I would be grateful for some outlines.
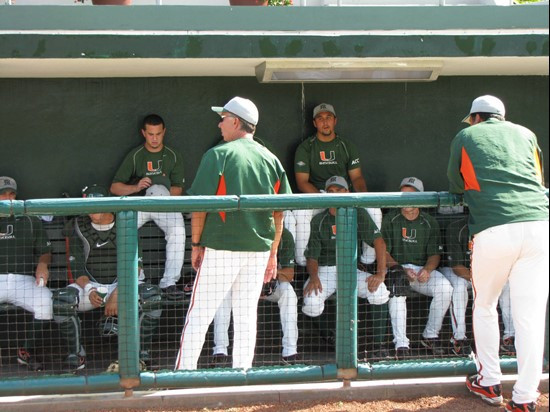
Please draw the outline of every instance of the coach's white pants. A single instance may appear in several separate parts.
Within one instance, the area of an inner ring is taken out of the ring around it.
[[[163,277],[159,283],[159,287],[164,288],[176,284],[180,277],[184,259],[185,243],[185,227],[183,217],[181,213],[152,212],[138,212],[138,228],[142,227],[146,222],[153,221],[165,233],[166,247],[166,256],[165,269]]]
[[[35,319],[40,320],[51,320],[53,316],[52,301],[52,294],[48,287],[41,287],[36,284],[36,279],[34,276],[17,274],[0,274],[0,303],[9,303],[22,308],[27,311],[33,313]]]
[[[298,329],[297,322],[297,296],[292,285],[288,282],[277,282],[276,288],[272,294],[262,299],[274,303],[278,303],[282,330],[283,331],[282,346],[282,356],[285,357],[297,354]],[[214,345],[213,354],[221,354],[228,355],[229,338],[228,333],[231,311],[231,293],[229,293],[216,313],[214,320]]]
[[[430,273],[429,281],[422,283],[416,280],[410,283],[411,289],[424,295],[432,297],[428,319],[423,334],[423,338],[438,338],[445,314],[449,308],[452,299],[453,289],[449,281],[439,272],[435,270]],[[406,306],[406,298],[402,297],[391,297],[389,307],[395,346],[396,348],[403,347],[409,347],[409,341],[406,335],[406,319],[407,315]],[[406,264],[402,266],[407,269],[412,269],[417,272],[423,267],[411,264]]]
[[[191,300],[181,338],[175,369],[183,369],[192,370],[196,368],[208,328],[225,297],[231,292],[232,309],[234,322],[233,368],[240,368],[247,369],[251,367],[253,359],[256,340],[257,320],[257,304],[261,291],[265,272],[270,252],[236,252],[206,248],[203,261],[195,279]]]
[[[302,266],[306,266],[306,259],[304,255],[310,235],[311,229],[310,223],[313,217],[325,209],[307,209],[303,210],[285,211],[285,228],[291,232],[295,240],[295,260],[298,265]],[[366,264],[373,263],[376,258],[374,249],[363,242],[360,261]],[[381,208],[365,208],[379,229],[381,228],[382,216]]]
[[[473,325],[479,369],[480,384],[486,386],[500,384],[501,372],[499,360],[499,337],[498,317],[496,308],[498,299],[505,284],[509,280],[512,315],[515,331],[515,342],[518,366],[518,380],[514,386],[512,399],[517,403],[526,403],[535,402],[538,397],[538,386],[541,378],[544,347],[545,320],[549,286],[549,221],[533,221],[500,225],[484,230],[474,236],[472,259],[472,279],[474,290]]]
[[[302,311],[305,315],[312,317],[318,317],[323,313],[325,306],[325,301],[336,292],[337,286],[337,273],[336,266],[319,266],[318,270],[318,274],[323,290],[316,295],[314,291],[310,296],[304,296]],[[366,298],[370,304],[380,305],[388,302],[389,294],[385,284],[381,283],[375,292],[370,292],[367,287],[367,278],[373,275],[357,269],[357,280],[358,296],[362,298]],[[309,283],[309,278],[304,285],[304,289]]]

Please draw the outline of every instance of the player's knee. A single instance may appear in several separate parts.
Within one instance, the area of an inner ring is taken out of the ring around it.
[[[160,288],[158,286],[147,283],[143,283],[138,285],[138,292],[140,305],[140,309],[145,315],[153,317],[160,317],[162,312],[162,296]]]
[[[290,304],[295,303],[297,303],[297,296],[295,291],[293,287],[290,282],[279,282],[278,287],[280,291],[281,300],[282,298]]]
[[[58,322],[66,319],[69,317],[76,315],[76,309],[79,303],[79,292],[76,288],[72,287],[67,287],[53,291],[52,296],[52,304],[53,314],[54,320]]]
[[[304,298],[304,302],[302,308],[302,312],[306,315],[310,317],[317,317],[321,315],[323,313],[324,309],[324,302],[318,299],[312,299]]]
[[[389,297],[390,293],[387,289],[384,283],[381,283],[375,292],[368,292],[367,295],[367,299],[370,304],[375,305],[379,305],[387,303],[389,301]]]

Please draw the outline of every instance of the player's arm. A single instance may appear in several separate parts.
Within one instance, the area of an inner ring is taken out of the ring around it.
[[[355,192],[367,192],[367,187],[366,182],[363,176],[362,175],[361,168],[358,168],[354,169],[348,170],[348,174],[351,181],[352,186]]]
[[[456,275],[469,281],[471,280],[471,273],[470,269],[469,269],[463,265],[459,264],[460,265],[451,266],[453,271]]]
[[[82,275],[76,279],[75,283],[82,288],[85,292],[89,292],[89,300],[93,307],[96,308],[100,307],[103,303],[103,298],[97,293],[97,289],[91,285],[89,277],[86,275]]]
[[[295,174],[295,178],[297,186],[299,191],[303,193],[319,193],[319,191],[314,185],[309,182],[309,178],[310,174],[308,173],[300,172],[296,172]]]
[[[117,316],[118,312],[118,304],[117,306],[118,298],[118,288],[116,288],[109,296],[108,300],[105,304],[105,315],[108,316]]]
[[[51,254],[52,253],[48,252],[43,254],[39,257],[35,273],[36,283],[37,285],[40,284],[40,280],[43,279],[43,285],[47,285],[49,278],[49,266],[51,262]]]
[[[268,262],[264,276],[264,283],[268,283],[273,279],[277,277],[277,253],[283,229],[283,211],[274,211],[273,215],[275,226],[275,236],[271,246],[270,254]]]
[[[173,186],[171,186],[170,191],[170,195],[173,196],[181,196],[183,192],[183,187]]]
[[[438,255],[433,255],[429,256],[424,266],[420,270],[417,274],[417,280],[422,283],[424,283],[428,281],[430,277],[431,272],[436,269],[439,265],[440,261],[440,255],[436,254]]]
[[[311,258],[307,258],[306,263],[306,268],[309,275],[309,281],[307,285],[304,289],[304,296],[309,296],[313,294],[318,295],[322,290],[322,285],[318,275],[318,260]]]
[[[110,188],[110,192],[118,196],[125,196],[137,193],[151,186],[152,182],[150,178],[146,177],[141,179],[134,185],[127,184],[120,182],[115,182],[111,184]]]
[[[294,267],[286,267],[277,270],[277,279],[281,282],[292,282],[294,279]]]
[[[387,265],[386,260],[387,256],[386,249],[386,243],[382,237],[377,237],[373,242],[373,246],[375,251],[377,267],[377,271],[375,275],[368,277],[367,282],[369,291],[374,292],[378,289],[379,285],[384,282],[387,270]]]
[[[198,270],[202,262],[204,254],[204,247],[200,244],[206,218],[207,212],[192,212],[191,222],[192,236],[192,250],[191,259],[192,265],[195,270]]]

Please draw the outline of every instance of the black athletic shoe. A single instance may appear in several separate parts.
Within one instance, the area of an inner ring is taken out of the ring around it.
[[[453,340],[451,343],[451,350],[454,355],[459,356],[461,357],[466,356],[466,357],[470,355],[472,351],[472,348],[467,339],[461,340]]]
[[[512,356],[516,356],[515,339],[513,336],[508,338],[503,339],[501,344],[500,347],[500,351],[501,355]]]
[[[440,340],[437,338],[422,338],[421,340],[421,344],[426,348],[432,351],[433,355],[436,356],[442,356],[446,354],[445,350],[442,346]]]
[[[194,284],[194,282],[191,282],[184,285],[183,292],[186,297],[190,297],[192,295]]]
[[[29,351],[23,348],[19,348],[17,354],[17,362],[22,365],[25,365],[29,370],[34,371],[40,371],[44,370],[43,365],[39,362],[31,355]]]
[[[402,360],[410,358],[410,351],[408,347],[400,347],[395,350],[395,358],[398,360]]]
[[[537,406],[535,402],[520,404],[516,403],[512,400],[511,400],[506,404],[505,409],[506,411],[515,412],[536,412],[537,408]]]
[[[160,365],[157,364],[159,363],[154,362],[148,351],[143,350],[145,351],[140,351],[139,359],[140,367],[140,371],[157,371],[160,369]]]
[[[211,359],[210,366],[214,368],[225,368],[230,367],[230,359],[228,355],[223,354],[219,353],[220,354],[214,354]]]
[[[480,397],[483,401],[492,406],[500,406],[503,401],[501,385],[483,386],[478,383],[479,374],[475,374],[467,377],[466,381],[466,385],[469,391],[475,395]]]
[[[285,365],[294,365],[300,363],[300,359],[301,360],[298,354],[293,354],[295,355],[286,356],[282,356],[282,363]]]
[[[66,367],[69,371],[78,371],[84,369],[86,366],[86,360],[84,356],[81,356],[77,354],[69,354],[65,360],[64,363]]]
[[[176,301],[183,300],[185,296],[184,292],[178,289],[176,285],[171,285],[169,286],[161,289],[163,295],[167,300],[171,300]]]

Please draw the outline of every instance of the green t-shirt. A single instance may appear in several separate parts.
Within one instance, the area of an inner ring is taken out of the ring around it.
[[[468,247],[469,239],[468,224],[467,226],[468,217],[463,218],[449,224],[446,230],[446,243],[447,261],[448,265],[452,267],[458,265],[462,265],[468,268],[470,267],[470,251]]]
[[[311,228],[310,237],[304,254],[306,258],[314,259],[318,261],[319,266],[336,266],[336,216],[331,215],[328,208],[324,211],[311,219]],[[358,240],[358,247],[364,242],[372,246],[375,239],[381,237],[380,231],[366,210],[362,208],[357,208]]]
[[[424,212],[420,211],[419,215],[415,220],[411,221],[407,219],[398,210],[385,215],[382,222],[382,234],[385,239],[388,253],[400,264],[411,264],[424,266],[429,256],[440,255],[443,251],[441,240],[440,228],[435,218]]]
[[[331,142],[322,142],[315,136],[309,137],[300,144],[296,150],[294,163],[295,173],[308,173],[310,183],[320,190],[324,190],[326,181],[333,176],[340,176],[346,178],[351,188],[351,183],[349,180],[348,171],[361,167],[359,152],[354,144],[336,135],[336,136]]]
[[[287,228],[283,228],[283,230],[277,253],[277,258],[278,264],[280,268],[294,267],[295,263],[295,243],[293,237],[291,233]]]
[[[18,274],[34,276],[36,272],[36,266],[38,262],[38,257],[51,252],[51,244],[43,227],[42,223],[38,218],[31,216],[11,216],[9,217],[0,217],[0,274]]]
[[[490,119],[464,129],[453,139],[447,173],[450,183],[450,193],[464,193],[464,199],[469,208],[469,232],[474,235],[487,228],[509,223],[531,221],[548,221],[548,202],[542,182],[542,155],[535,135],[527,128],[505,121]]]
[[[143,144],[128,153],[116,173],[112,183],[136,184],[141,178],[150,177],[154,184],[165,184],[169,178],[170,186],[183,187],[185,182],[184,173],[183,157],[179,152],[165,145],[160,152],[153,153],[148,151]]]
[[[70,254],[69,258],[71,270],[75,278],[86,276],[95,281],[102,284],[111,284],[118,278],[117,273],[117,254],[116,231],[116,223],[110,228],[103,230],[97,230],[92,224],[91,219],[87,216],[79,216],[69,221],[65,228],[64,233],[69,236]],[[141,262],[141,251],[139,248],[138,257],[138,261]]]
[[[268,149],[248,138],[242,138],[213,147],[205,153],[201,161],[194,181],[187,193],[191,195],[233,195],[290,194],[291,190],[286,173],[278,159]],[[212,249],[236,251],[268,251],[273,241],[275,232],[273,217],[271,211],[232,211],[207,214],[201,238],[201,244]]]

